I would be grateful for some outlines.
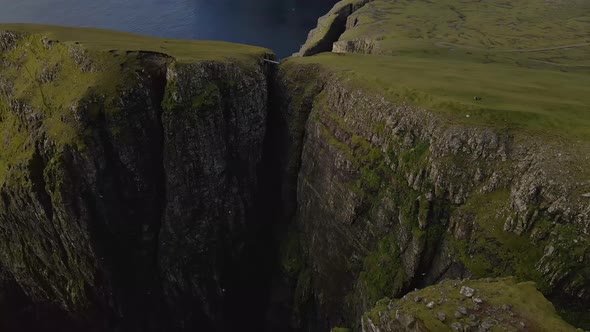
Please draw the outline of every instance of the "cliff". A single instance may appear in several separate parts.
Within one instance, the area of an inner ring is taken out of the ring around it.
[[[570,329],[530,281],[555,305],[559,314],[574,326],[589,327],[590,249],[590,79],[587,60],[585,5],[529,0],[518,4],[524,18],[508,16],[505,2],[474,3],[441,1],[343,1],[322,19],[299,55],[334,52],[287,59],[276,68],[269,50],[229,43],[174,41],[100,30],[24,25],[1,25],[0,41],[0,309],[19,302],[5,325],[18,330],[20,323],[57,324],[61,329],[106,331],[231,330],[242,328],[264,330],[326,331],[338,326],[367,331],[399,329],[396,312],[410,313],[413,328],[437,329],[442,326],[412,297],[435,298],[432,293],[451,292],[447,318],[460,298],[452,283],[470,286],[486,299],[480,309],[468,308],[478,321],[456,321],[523,329],[545,323],[531,317],[542,315],[557,328]],[[569,38],[567,32],[579,27],[580,34]],[[431,5],[442,15],[432,18]],[[527,45],[519,44],[527,30]],[[445,329],[457,322],[449,317]],[[542,20],[551,13],[555,21]],[[521,305],[525,297],[532,308]],[[511,311],[519,320],[508,320]],[[510,277],[514,279],[469,279]]]
[[[354,13],[372,0],[344,0],[336,3],[332,9],[325,15],[318,19],[317,27],[310,31],[306,41],[299,51],[293,56],[309,56],[324,52],[328,52],[332,50],[333,42],[339,38],[346,30],[348,18]]]
[[[360,317],[382,297],[399,297],[411,290],[438,283],[448,278],[515,276],[522,281],[535,280],[540,290],[556,304],[561,314],[575,324],[587,325],[589,237],[588,129],[588,97],[587,31],[587,5],[518,1],[505,6],[499,3],[402,1],[391,2],[375,0],[349,12],[346,26],[341,36],[322,35],[333,42],[332,54],[290,59],[281,67],[280,81],[285,83],[286,99],[291,100],[282,110],[294,130],[293,158],[300,158],[297,182],[297,208],[293,233],[303,251],[285,250],[283,270],[291,276],[297,307],[310,311],[313,318],[299,317],[299,324],[312,324],[311,330],[324,330],[337,326],[360,328]],[[324,33],[340,10],[338,4],[328,16],[321,18],[315,33]],[[312,55],[315,41],[322,38],[316,35],[302,49],[299,55]],[[514,20],[505,13],[522,9]],[[580,34],[567,34],[574,26]],[[552,14],[551,22],[540,19]]]
[[[523,280],[536,280],[547,295],[571,308],[576,301],[581,305],[587,302],[588,279],[584,261],[588,260],[588,204],[587,159],[588,142],[580,137],[546,135],[537,128],[522,128],[526,123],[507,123],[501,127],[489,121],[485,109],[457,107],[456,115],[445,110],[431,111],[408,102],[417,92],[408,89],[402,70],[387,72],[380,62],[363,63],[372,67],[371,75],[363,76],[356,66],[364,60],[357,55],[348,63],[339,54],[289,60],[280,71],[291,92],[289,103],[284,112],[293,124],[294,136],[302,139],[292,150],[293,157],[301,156],[297,185],[296,235],[303,251],[297,279],[306,283],[305,296],[317,309],[317,322],[330,326],[355,323],[349,317],[357,317],[383,296],[397,297],[416,287],[422,287],[449,278],[516,275]],[[557,101],[563,91],[556,85],[544,92],[548,99],[552,90]],[[384,90],[373,90],[372,77],[380,77]],[[500,121],[519,118],[500,117]],[[490,111],[502,115],[502,109]],[[510,83],[501,82],[500,89]],[[489,87],[486,93],[495,94]],[[302,121],[301,114],[309,114]]]
[[[104,31],[51,27],[14,25],[2,26],[0,74],[0,128],[3,144],[0,154],[0,260],[8,278],[17,283],[32,300],[57,305],[80,321],[89,321],[98,330],[115,328],[127,331],[157,329],[166,324],[188,329],[223,324],[229,301],[241,281],[237,278],[239,262],[247,254],[248,229],[259,227],[261,215],[255,208],[259,197],[257,168],[261,166],[268,108],[268,83],[270,72],[263,59],[272,55],[269,51],[253,47],[215,42],[177,42]]]

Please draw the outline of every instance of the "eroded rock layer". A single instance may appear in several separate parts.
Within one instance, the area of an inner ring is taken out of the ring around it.
[[[584,261],[588,259],[588,202],[583,193],[589,190],[587,183],[574,180],[584,178],[585,170],[576,168],[581,156],[556,144],[537,144],[530,136],[467,125],[458,127],[433,114],[407,104],[391,102],[377,95],[368,94],[332,77],[315,64],[300,65],[295,62],[284,66],[282,73],[291,93],[285,114],[292,117],[293,137],[302,138],[294,147],[293,157],[301,156],[297,186],[297,208],[294,234],[302,250],[295,259],[288,250],[283,262],[284,270],[296,276],[297,305],[313,307],[319,329],[352,323],[384,295],[400,296],[412,289],[433,284],[446,278],[515,275],[524,280],[536,280],[544,292],[571,305],[570,298],[583,304],[588,301],[589,281]],[[588,150],[586,144],[574,148]],[[310,114],[304,119],[299,118],[301,114]]]
[[[232,58],[179,59],[158,52],[103,50],[100,45],[53,39],[54,35],[26,31],[2,33],[0,119],[3,144],[0,154],[0,178],[1,262],[7,273],[33,301],[54,303],[80,321],[92,321],[96,329],[147,330],[174,326],[187,329],[224,325],[227,303],[237,285],[236,274],[251,272],[234,270],[246,252],[247,228],[256,228],[260,214],[254,209],[259,196],[257,168],[261,165],[266,126],[269,72],[262,59],[267,55],[265,50],[253,48]],[[192,48],[198,58],[201,53],[229,46],[186,43],[183,47]],[[140,37],[105,33],[109,37],[133,40]],[[95,31],[80,31],[80,38]]]
[[[560,313],[573,323],[587,327],[590,280],[586,263],[589,259],[590,195],[588,165],[588,94],[565,82],[588,82],[587,16],[590,8],[582,2],[550,2],[526,0],[512,2],[430,1],[343,1],[322,19],[298,55],[313,55],[318,46],[332,43],[331,53],[291,59],[281,67],[280,83],[286,84],[284,98],[291,102],[282,108],[295,140],[291,154],[301,168],[289,172],[297,175],[295,225],[283,255],[283,271],[291,276],[298,324],[312,324],[311,329],[328,329],[339,325],[359,329],[360,317],[384,296],[399,297],[416,288],[432,285],[449,278],[513,276],[522,281],[535,280],[538,288],[556,304]],[[345,26],[334,18],[347,16]],[[344,30],[340,36],[329,32],[336,29]],[[292,243],[298,243],[301,250],[291,249]]]
[[[414,38],[431,19],[428,2],[342,1],[321,21],[300,55],[309,55],[333,49],[336,53],[288,59],[277,68],[268,50],[226,43],[173,41],[95,30],[21,25],[3,26],[0,40],[0,309],[17,302],[23,310],[12,308],[2,327],[29,322],[75,330],[127,331],[267,329],[272,330],[325,331],[340,326],[373,332],[406,327],[436,329],[438,322],[454,323],[445,310],[432,324],[415,314],[393,314],[414,309],[407,300],[390,301],[411,291],[453,279],[515,276],[490,283],[508,291],[525,289],[546,312],[554,312],[528,281],[533,281],[572,325],[586,326],[590,300],[590,214],[589,131],[590,78],[586,70],[583,44],[571,48],[567,64],[548,63],[546,51],[533,48],[508,54],[474,45],[452,46],[434,33]],[[393,16],[410,19],[421,27],[395,37],[376,28]],[[586,24],[580,10],[558,12],[568,25]],[[469,19],[445,0],[440,11],[464,21]],[[486,298],[498,311],[491,292]],[[508,323],[517,330],[521,321]],[[527,318],[524,326],[538,324]]]

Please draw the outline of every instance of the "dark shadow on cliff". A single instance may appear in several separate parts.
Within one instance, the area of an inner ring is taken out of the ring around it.
[[[87,322],[83,322],[71,316],[50,303],[33,303],[16,282],[5,273],[0,270],[0,331],[11,332],[46,331],[75,332],[79,331],[98,332],[102,329]]]
[[[282,136],[287,129],[285,124],[281,121],[278,109],[279,97],[276,90],[276,68],[274,64],[267,63],[268,111],[262,159],[257,171],[258,181],[257,196],[254,211],[247,219],[251,222],[244,237],[246,241],[244,251],[236,266],[227,266],[224,275],[230,276],[225,302],[224,323],[219,330],[226,331],[246,330],[259,331],[265,331],[268,324],[266,314],[268,309],[273,275],[279,267],[278,262],[280,241],[277,237],[277,231],[284,222],[281,197],[281,160],[284,154]],[[281,322],[280,330],[287,331],[287,322]]]

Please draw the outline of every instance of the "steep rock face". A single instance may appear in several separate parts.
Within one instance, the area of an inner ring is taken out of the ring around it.
[[[460,3],[453,1],[382,1],[358,2],[359,6],[352,11],[339,11],[352,3],[344,0],[321,20],[298,55],[304,56],[331,50],[336,54],[296,59],[282,66],[292,105],[283,107],[285,114],[310,114],[299,133],[301,149],[290,153],[301,158],[297,189],[297,208],[293,236],[304,250],[286,250],[282,269],[293,278],[294,306],[313,313],[312,330],[346,325],[359,328],[359,316],[383,296],[398,297],[414,288],[428,286],[445,278],[462,277],[516,276],[520,280],[534,280],[568,320],[588,328],[587,309],[590,275],[583,262],[589,261],[588,158],[588,133],[584,128],[573,135],[573,125],[549,126],[571,115],[580,122],[585,108],[575,110],[564,104],[551,106],[536,82],[526,80],[546,71],[543,85],[552,82],[556,68],[565,68],[570,78],[586,75],[587,44],[584,35],[570,35],[567,29],[580,29],[589,8],[585,4],[524,0],[505,7],[498,3]],[[497,70],[508,70],[506,76],[488,86],[483,82]],[[320,81],[301,87],[306,72]],[[547,121],[547,126],[530,130],[526,127],[536,121]],[[508,81],[528,87],[527,91],[501,85]],[[578,94],[568,99],[586,105],[584,94]],[[522,10],[523,16],[508,19],[507,11]],[[489,68],[471,72],[468,66],[484,64]],[[504,95],[501,90],[518,92],[518,97]],[[542,17],[552,15],[551,28]],[[575,45],[578,50],[550,45]],[[347,16],[345,25],[334,18]],[[340,37],[326,32],[342,31]],[[311,101],[301,105],[302,96]],[[528,71],[517,72],[523,65]],[[516,98],[537,96],[527,100]]]
[[[302,141],[292,146],[301,148],[301,162],[297,182],[297,206],[294,233],[304,251],[300,254],[302,261],[294,271],[287,255],[283,269],[295,279],[295,307],[313,309],[312,330],[321,330],[343,325],[357,326],[361,314],[384,296],[400,296],[413,288],[427,286],[446,278],[515,275],[522,280],[537,280],[546,294],[563,303],[587,303],[589,285],[588,270],[581,262],[588,261],[588,201],[582,194],[590,190],[587,182],[579,181],[588,174],[580,164],[588,162],[575,151],[589,151],[585,142],[567,149],[556,143],[537,143],[527,134],[468,125],[455,126],[440,116],[422,109],[386,99],[354,84],[335,77],[318,65],[303,65],[296,62],[283,65],[282,74],[291,94],[288,98],[292,102],[282,110],[297,126],[292,137],[302,137]],[[313,77],[321,81],[306,85],[299,77]],[[303,114],[310,114],[305,120],[298,119]],[[295,149],[291,153],[296,156],[300,153]]]
[[[88,322],[74,319],[71,315],[61,308],[57,307],[50,302],[33,302],[23,291],[16,281],[4,270],[0,270],[0,329],[3,331],[34,331],[39,329],[39,322],[43,322],[43,328],[47,330],[54,331],[74,332],[77,331],[95,331],[94,327]]]
[[[270,301],[294,329],[314,331],[346,326],[361,329],[361,316],[383,297],[396,297],[447,278],[479,277],[515,275],[519,280],[534,280],[549,298],[585,314],[590,299],[588,174],[589,143],[507,127],[460,120],[415,104],[436,97],[412,88],[413,79],[400,90],[379,75],[381,70],[403,77],[404,64],[422,69],[426,61],[398,58],[393,72],[384,57],[338,55],[321,57],[315,65],[301,57],[282,64],[277,81],[263,59],[267,52],[202,43],[188,51],[173,42],[118,35],[111,40],[133,44],[136,51],[119,51],[101,41],[99,48],[73,42],[60,42],[40,34],[9,32],[0,34],[0,178],[0,280],[7,287],[17,286],[38,304],[51,302],[99,330],[229,330],[259,323],[252,313],[264,304],[271,270],[264,261],[273,259],[276,242],[280,242],[282,275],[272,278],[278,290]],[[477,115],[488,115],[463,100],[442,104]],[[292,224],[272,234],[276,225],[292,219]],[[356,6],[344,1],[349,7],[336,15],[348,15]],[[387,65],[371,72],[374,61]],[[360,73],[367,69],[369,80]],[[440,83],[435,92],[445,91]]]
[[[40,36],[23,38],[18,48],[5,55],[3,94],[4,99],[2,124],[4,141],[1,216],[3,225],[2,260],[19,284],[35,299],[55,301],[71,313],[88,310],[90,315],[108,315],[111,310],[120,314],[129,308],[122,299],[133,298],[131,294],[151,282],[144,272],[151,269],[150,254],[155,250],[154,241],[159,215],[158,193],[161,189],[160,139],[158,94],[163,86],[156,81],[162,78],[163,72],[125,73],[121,76],[134,81],[118,94],[103,93],[99,84],[78,95],[77,90],[63,91],[56,81],[42,81],[47,68],[56,68],[66,85],[83,84],[74,78],[102,79],[99,69],[85,70],[79,67],[74,56],[64,59],[60,53],[71,51],[64,46],[44,47]],[[157,66],[158,58],[134,53],[129,60],[143,62],[149,67]],[[74,74],[60,68],[72,65]],[[120,80],[109,84],[122,84]]]
[[[0,258],[7,272],[34,301],[51,301],[75,316],[91,322],[96,329],[149,330],[172,324],[182,329],[213,324],[220,319],[218,313],[225,291],[231,292],[232,265],[242,252],[244,227],[255,221],[253,208],[258,189],[256,169],[261,159],[267,109],[266,70],[261,62],[265,50],[254,50],[249,61],[237,60],[178,61],[161,53],[87,49],[77,43],[57,41],[40,34],[6,32],[1,35],[0,90],[0,129],[3,141],[0,156]],[[169,312],[179,315],[166,322]]]
[[[166,92],[166,109],[163,115],[163,127],[166,134],[164,144],[164,167],[166,175],[166,207],[160,239],[159,259],[164,279],[164,290],[166,299],[172,302],[178,322],[182,327],[203,327],[189,321],[196,307],[200,307],[203,313],[213,321],[223,325],[224,300],[231,296],[233,278],[232,271],[237,265],[253,219],[257,216],[253,209],[258,188],[257,169],[261,161],[267,109],[267,76],[259,69],[247,75],[236,65],[202,64],[178,65],[169,69],[167,74],[169,87]]]

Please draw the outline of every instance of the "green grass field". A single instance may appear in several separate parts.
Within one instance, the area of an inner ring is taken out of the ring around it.
[[[371,55],[326,53],[315,56],[289,59],[290,64],[318,64],[356,87],[380,93],[395,102],[404,102],[449,116],[454,124],[482,124],[503,128],[522,129],[547,136],[557,136],[580,140],[590,140],[590,2],[530,0],[507,1],[495,0],[485,2],[460,0],[426,1],[399,1],[377,0],[367,4],[349,17],[349,28],[340,38],[339,44],[360,39],[375,44]]]
[[[192,61],[207,60],[220,60],[231,58],[240,60],[253,58],[267,53],[272,54],[271,50],[253,46],[217,41],[197,41],[166,39],[115,31],[89,28],[78,28],[29,24],[0,24],[0,31],[11,31],[42,35],[46,36],[50,39],[57,40],[64,43],[78,43],[90,50],[105,51],[115,50],[126,51],[149,51],[163,53],[176,58],[179,61],[188,60]]]
[[[450,116],[454,123],[486,124],[503,128],[520,128],[586,140],[590,138],[590,77],[587,73],[569,72],[547,69],[531,69],[516,67],[505,64],[485,64],[449,58],[428,58],[405,56],[360,55],[354,54],[340,55],[325,53],[316,56],[290,59],[288,63],[309,64],[321,64],[343,80],[359,88],[377,92],[395,102],[405,102]],[[482,100],[474,100],[475,96],[479,96]]]
[[[505,0],[477,1],[467,0],[416,1],[402,0],[398,1],[376,0],[368,4],[353,14],[350,19],[356,22],[353,28],[347,30],[340,40],[371,39],[376,43],[375,52],[383,54],[407,54],[433,56],[455,56],[475,59],[486,62],[507,62],[521,66],[526,66],[543,64],[566,68],[585,67],[587,70],[590,65],[590,2],[585,1]]]

